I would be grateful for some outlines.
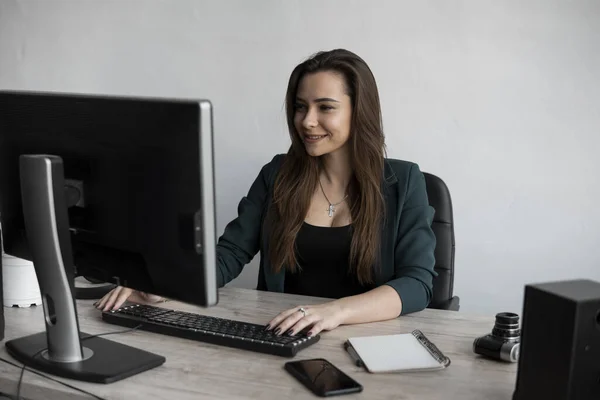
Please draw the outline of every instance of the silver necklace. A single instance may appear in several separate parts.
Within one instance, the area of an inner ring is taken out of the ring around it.
[[[334,211],[335,213],[335,207],[345,201],[348,196],[348,194],[346,194],[342,200],[336,203],[331,203],[331,202],[328,198],[321,183],[320,178],[319,180],[319,184],[321,188],[323,194],[329,204],[329,208],[325,211],[328,211],[328,216],[332,218]]]

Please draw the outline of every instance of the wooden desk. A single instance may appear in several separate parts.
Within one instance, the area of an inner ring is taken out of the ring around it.
[[[473,338],[490,332],[494,321],[494,316],[471,316],[460,312],[428,310],[385,322],[340,327],[333,331],[323,333],[320,341],[299,353],[294,359],[304,359],[321,357],[329,360],[364,386],[364,391],[347,398],[364,399],[411,399],[511,400],[516,378],[516,365],[484,359],[472,353]],[[166,363],[160,367],[109,385],[93,384],[57,378],[106,399],[316,399],[314,395],[282,369],[286,358],[212,345],[140,331],[107,336],[109,339],[157,353],[166,357]],[[342,346],[345,339],[352,336],[403,333],[409,332],[420,328],[452,361],[451,366],[442,371],[384,374],[371,374],[354,365]],[[218,306],[205,309],[175,302],[164,303],[160,306],[244,321],[265,324],[280,311],[297,305],[319,303],[322,299],[233,288],[220,289],[220,301]],[[21,394],[26,399],[90,399],[91,397],[27,371],[24,376]],[[39,307],[28,309],[5,309],[7,340],[43,330],[43,310]],[[92,307],[92,301],[78,301],[79,324],[82,331],[92,334],[121,330],[124,328],[103,323],[99,312]],[[15,394],[20,369],[0,361],[0,392]],[[2,343],[0,357],[13,361]]]

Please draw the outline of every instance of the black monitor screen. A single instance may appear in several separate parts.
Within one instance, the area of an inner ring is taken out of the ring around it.
[[[215,288],[214,273],[206,275],[206,269],[214,268],[214,192],[211,185],[203,185],[203,177],[212,176],[212,129],[209,121],[210,113],[203,113],[202,102],[57,94],[0,92],[0,209],[6,253],[31,260],[22,211],[19,175],[19,156],[23,154],[47,154],[62,157],[72,248],[76,274],[202,305],[210,302],[206,292]]]

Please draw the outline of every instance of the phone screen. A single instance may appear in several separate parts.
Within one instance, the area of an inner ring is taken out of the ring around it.
[[[325,359],[312,359],[308,360],[304,360],[288,362],[285,365],[285,369],[316,394],[320,396],[328,396],[358,392],[362,391],[362,386]]]

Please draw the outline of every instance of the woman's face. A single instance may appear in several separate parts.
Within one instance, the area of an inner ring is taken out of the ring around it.
[[[299,82],[295,106],[294,122],[296,130],[304,144],[307,152],[311,156],[320,156],[332,153],[344,148],[348,141],[350,135],[352,111],[351,98],[346,94],[344,77],[340,74],[329,71],[324,71],[305,75]]]

